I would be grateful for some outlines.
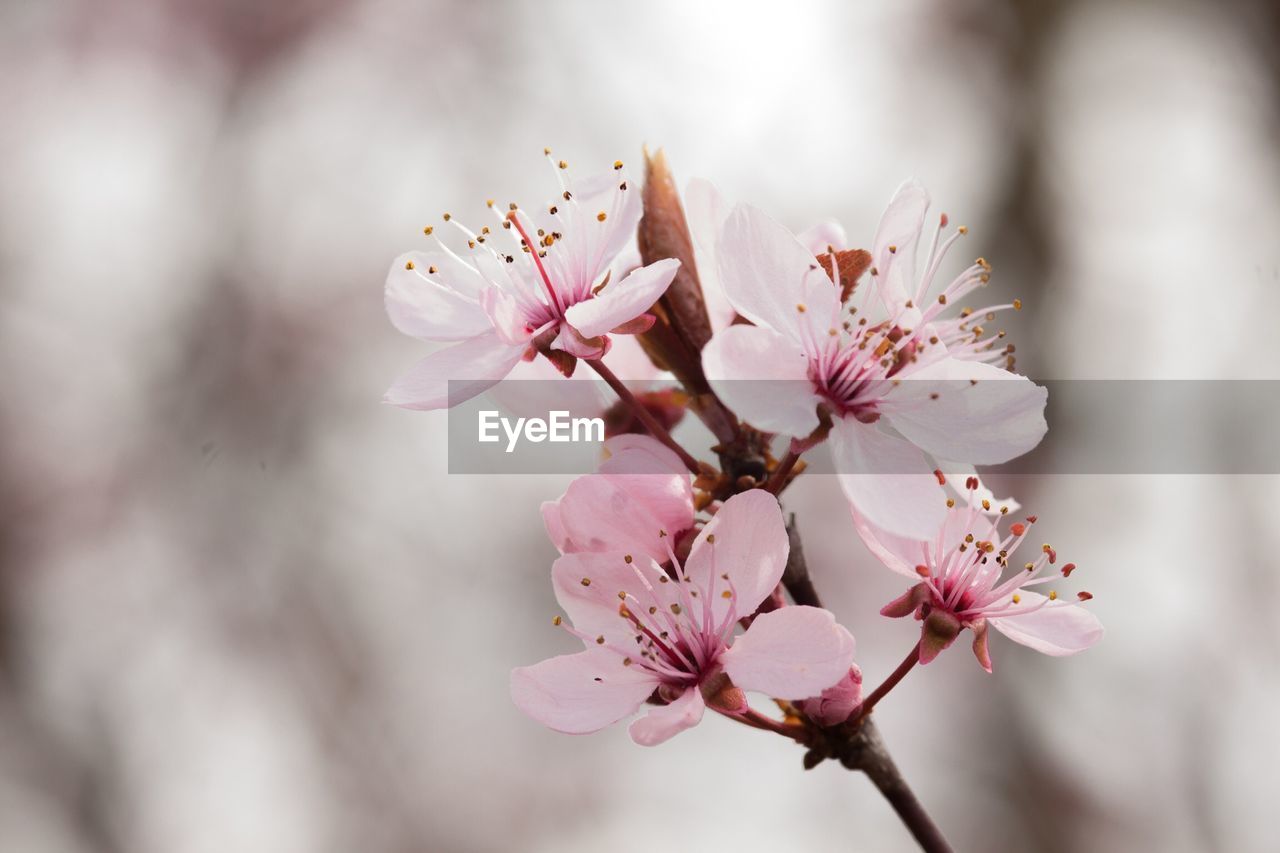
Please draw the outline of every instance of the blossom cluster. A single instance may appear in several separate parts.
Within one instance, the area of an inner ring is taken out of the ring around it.
[[[880,611],[889,618],[913,617],[920,627],[902,671],[932,661],[968,629],[977,662],[990,673],[989,628],[1049,656],[1071,655],[1095,644],[1103,633],[1084,592],[1058,593],[1077,568],[1049,545],[1025,546],[1037,519],[984,487],[974,467],[1005,462],[1033,449],[1045,435],[1046,390],[1015,371],[1014,347],[990,323],[1022,303],[961,307],[991,276],[991,264],[979,257],[950,279],[942,271],[967,229],[929,211],[929,194],[913,180],[897,190],[864,250],[831,221],[796,234],[753,205],[727,203],[711,184],[697,180],[675,195],[661,159],[648,161],[644,185],[633,184],[620,161],[597,176],[574,181],[564,162],[551,158],[559,192],[537,209],[487,202],[495,223],[475,231],[444,214],[457,239],[446,241],[429,226],[430,249],[407,252],[393,262],[386,284],[387,312],[398,329],[426,341],[444,343],[393,384],[385,400],[412,409],[454,406],[497,385],[522,363],[543,362],[568,377],[584,362],[610,384],[628,413],[605,444],[605,459],[541,508],[546,533],[560,554],[551,567],[551,583],[561,612],[551,622],[581,643],[582,650],[514,669],[509,687],[515,706],[539,723],[570,735],[594,732],[648,709],[629,725],[635,742],[654,746],[697,724],[708,711],[812,745],[836,733],[852,734],[895,679],[864,697],[852,633],[792,582],[802,570],[779,498],[805,467],[803,454],[828,442],[852,522],[850,531],[881,563],[907,580],[903,593]],[[657,401],[633,394],[610,368],[629,341],[634,335],[653,367],[681,385]],[[720,443],[697,454],[675,441],[668,429],[688,411],[703,420]],[[771,714],[752,706],[748,692],[769,697]]]

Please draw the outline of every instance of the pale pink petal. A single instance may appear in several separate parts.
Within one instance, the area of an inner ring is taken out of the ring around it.
[[[928,192],[912,178],[900,186],[883,214],[874,239],[872,252],[873,264],[879,271],[877,279],[883,301],[892,313],[900,310],[906,301],[913,298],[916,289],[915,260],[919,239],[930,202]]]
[[[717,254],[721,282],[730,301],[740,314],[758,325],[768,326],[796,343],[811,345],[814,329],[825,335],[828,327],[837,322],[840,304],[835,286],[809,250],[786,228],[753,206],[738,204],[725,222]]]
[[[1081,605],[1048,605],[1024,615],[988,618],[989,624],[1014,641],[1045,654],[1053,656],[1073,655],[1090,647],[1102,638],[1104,630],[1096,616]],[[1045,596],[1023,589],[1018,594],[1023,605],[1037,605],[1045,600]]]
[[[584,734],[597,731],[635,712],[657,688],[659,681],[649,671],[637,666],[624,666],[621,657],[603,650],[588,650],[580,653],[550,658],[532,666],[514,669],[511,674],[510,687],[513,703],[526,715],[554,730],[570,734]]]
[[[808,375],[809,360],[801,346],[771,329],[759,326],[735,325],[716,333],[703,349],[702,358],[704,370],[714,390],[728,407],[749,423],[761,430],[797,437],[807,436],[818,426],[817,407],[820,400]]]
[[[869,522],[855,507],[850,507],[855,529],[864,543],[876,558],[893,571],[918,581],[922,578],[916,571],[914,567],[925,561],[926,556],[922,541],[898,536],[878,528]]]
[[[843,490],[854,508],[875,527],[908,538],[927,540],[936,534],[945,517],[945,495],[923,454],[911,443],[882,432],[875,424],[863,424],[850,416],[836,421],[830,437],[833,457]]]
[[[699,689],[695,686],[687,689],[674,701],[667,705],[654,708],[630,725],[629,732],[634,742],[643,746],[653,746],[663,743],[683,731],[696,725],[701,721],[705,708],[705,701]]]
[[[459,404],[481,393],[503,379],[522,356],[524,348],[508,346],[493,334],[486,334],[437,351],[425,357],[398,379],[384,395],[384,402],[406,408],[426,410],[444,408]]]
[[[684,496],[689,488],[687,474],[654,474],[619,477],[597,473],[579,477],[572,482],[561,499],[561,514],[567,533],[579,549],[594,551],[621,550],[637,556],[646,555],[662,561],[667,560],[666,547],[662,540],[663,531],[671,535],[691,526],[691,506]]]
[[[673,536],[693,526],[694,517],[693,494],[688,471],[675,452],[649,436],[627,434],[608,439],[604,448],[612,455],[599,466],[597,474],[609,476],[618,487],[647,509],[645,517],[656,520],[660,528]],[[642,536],[647,537],[653,531],[641,529]]]
[[[535,330],[528,324],[523,310],[515,299],[509,294],[495,288],[491,288],[480,295],[479,304],[488,321],[501,340],[510,345],[521,345],[526,343],[533,337]]]
[[[778,500],[766,490],[756,489],[735,495],[727,500],[708,524],[702,528],[685,563],[686,572],[692,581],[709,595],[717,623],[732,603],[739,616],[749,615],[775,589],[784,571],[789,551],[789,541]],[[723,597],[723,593],[732,589],[733,599]]]
[[[841,224],[834,220],[828,220],[810,227],[798,233],[796,237],[814,256],[828,253],[830,249],[842,250],[847,248],[847,237]]]
[[[808,606],[788,606],[756,617],[750,626],[721,657],[721,662],[734,684],[745,690],[762,692],[776,698],[801,699],[817,696],[847,675],[854,658],[854,638],[827,610]]]
[[[385,303],[387,312],[395,327],[407,335],[433,341],[450,341],[463,340],[483,334],[490,329],[491,324],[474,294],[453,288],[445,272],[456,267],[440,268],[440,253],[407,252],[393,261],[387,276],[385,288]]]
[[[549,538],[558,551],[562,554],[577,550],[572,544],[562,519],[559,500],[542,502],[540,509],[545,528]]]
[[[587,339],[605,334],[648,311],[667,289],[679,268],[679,261],[675,259],[663,259],[634,271],[620,280],[609,283],[598,295],[569,307],[565,314],[565,319]]]
[[[607,642],[627,648],[634,647],[632,623],[620,616],[619,609],[624,603],[618,593],[631,595],[631,608],[648,606],[651,602],[667,605],[675,594],[667,595],[667,589],[675,584],[663,584],[659,581],[662,571],[649,560],[637,553],[630,564],[626,563],[624,552],[576,552],[563,555],[554,562],[552,573],[553,586],[557,601],[575,628],[593,638],[603,636]]]
[[[896,430],[919,447],[934,455],[975,464],[998,464],[1026,453],[1038,444],[1048,430],[1044,415],[1048,392],[1026,378],[985,363],[953,358],[947,358],[914,374],[893,389],[883,409]]]
[[[633,336],[620,335],[612,339],[613,344],[608,356],[608,365],[614,374],[628,383],[628,387],[635,393],[648,389],[656,384],[655,380],[670,377],[655,365],[641,345]]]
[[[605,442],[604,447],[609,456],[599,467],[600,472],[621,474],[640,473],[662,473],[679,474],[688,480],[688,471],[678,455],[669,447],[648,435],[629,433],[612,437]]]
[[[846,721],[862,700],[862,674],[857,665],[853,664],[847,674],[834,685],[826,689],[817,697],[801,700],[798,704],[803,712],[820,725],[835,726]]]
[[[710,182],[695,178],[689,182],[685,194],[685,210],[690,232],[695,244],[697,271],[712,329],[717,330],[729,327],[737,312],[729,302],[719,278],[717,248],[723,226],[729,214],[729,207],[718,191]]]

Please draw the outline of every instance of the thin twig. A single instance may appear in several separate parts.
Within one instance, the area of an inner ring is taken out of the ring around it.
[[[702,472],[702,466],[680,445],[675,441],[667,430],[659,423],[642,403],[638,400],[618,377],[600,359],[585,359],[586,363],[591,366],[614,391],[623,402],[630,407],[634,414],[644,425],[653,437],[675,452],[690,471],[696,475]]]
[[[872,710],[877,703],[894,688],[919,661],[919,644],[917,643],[893,672],[863,700],[846,724],[851,728],[856,727]]]

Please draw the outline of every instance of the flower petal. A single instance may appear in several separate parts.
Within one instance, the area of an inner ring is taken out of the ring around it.
[[[474,397],[502,380],[522,357],[523,347],[510,347],[493,334],[485,334],[437,351],[423,358],[393,384],[383,397],[384,402],[410,409],[430,410],[451,407]]]
[[[810,227],[796,234],[797,239],[815,256],[828,253],[829,249],[843,250],[848,247],[846,234],[841,224],[834,220],[826,220]]]
[[[1048,391],[1024,377],[985,363],[952,358],[947,358],[916,373],[895,387],[882,407],[895,429],[913,443],[934,455],[975,464],[999,464],[1023,454],[1036,447],[1047,431],[1044,413]]]
[[[814,329],[825,335],[828,328],[837,325],[840,306],[839,293],[812,253],[786,228],[753,206],[738,204],[725,222],[717,250],[720,277],[727,296],[738,312],[756,324],[769,327],[798,343],[812,342]]]
[[[892,315],[897,312],[916,295],[915,262],[919,239],[930,202],[929,194],[917,180],[909,179],[899,187],[883,214],[873,241],[873,262],[879,271],[878,281],[881,288],[881,297]]]
[[[908,442],[882,432],[873,424],[863,424],[850,416],[836,421],[831,436],[832,452],[841,485],[853,508],[874,526],[891,533],[914,539],[927,540],[934,536],[945,517],[945,494],[921,452]]]
[[[655,746],[668,740],[683,731],[696,725],[701,721],[705,708],[705,701],[700,690],[695,686],[687,689],[674,701],[667,705],[655,708],[642,717],[634,721],[628,729],[634,743],[644,746]]]
[[[513,702],[526,715],[556,731],[571,734],[583,734],[597,731],[635,712],[653,692],[660,682],[653,674],[639,666],[625,666],[617,655],[601,650],[589,650],[575,654],[554,657],[531,666],[514,669],[511,674],[510,689]]]
[[[920,564],[926,559],[925,545],[922,541],[898,536],[883,530],[870,523],[858,510],[856,506],[850,506],[856,532],[873,555],[887,567],[898,573],[919,581],[921,576],[915,571],[915,566]]]
[[[1102,638],[1104,630],[1096,616],[1090,611],[1080,605],[1048,605],[1023,615],[987,618],[989,624],[1014,641],[1048,655],[1055,656],[1073,655],[1090,647]],[[1037,605],[1044,601],[1046,596],[1024,589],[1018,593],[1024,604]]]
[[[574,479],[560,500],[561,516],[567,533],[579,549],[593,551],[616,550],[665,561],[668,555],[662,533],[674,534],[692,526],[691,494],[687,475],[655,473],[618,476],[599,472]]]
[[[562,518],[559,500],[542,502],[540,509],[546,531],[550,540],[561,554],[577,550],[569,537]]]
[[[626,433],[605,441],[605,449],[612,455],[599,466],[597,474],[609,476],[617,486],[647,509],[647,516],[657,520],[662,530],[673,536],[692,527],[694,519],[693,493],[688,471],[675,452],[648,436]],[[665,546],[661,555],[665,560]]]
[[[717,395],[742,418],[761,430],[797,437],[807,436],[818,426],[817,407],[820,400],[808,375],[809,360],[801,346],[770,328],[758,326],[734,325],[715,334],[702,351],[704,371]]]
[[[727,328],[733,320],[737,312],[729,302],[719,278],[717,251],[722,229],[729,213],[729,207],[714,185],[705,180],[696,178],[689,182],[684,196],[686,217],[694,242],[698,275],[711,325],[713,330]]]
[[[728,611],[731,601],[739,616],[749,615],[777,586],[784,570],[789,552],[789,541],[778,501],[770,492],[757,489],[735,495],[727,500],[708,524],[703,527],[693,545],[685,565],[686,574],[712,601],[715,620],[718,624]],[[725,597],[731,582],[733,598]],[[729,581],[722,579],[727,573]]]
[[[592,338],[605,334],[647,312],[663,294],[676,274],[680,262],[675,259],[663,259],[633,271],[619,281],[608,284],[598,295],[571,306],[565,313],[566,320],[584,337]]]
[[[750,626],[720,658],[726,672],[737,686],[784,699],[804,699],[817,696],[847,675],[854,658],[855,643],[851,634],[825,609],[807,606],[788,606],[756,617]]]
[[[658,579],[666,575],[653,562],[637,554],[628,564],[622,551],[606,552],[576,552],[563,555],[554,562],[552,570],[553,586],[557,600],[576,629],[592,637],[603,636],[607,642],[627,648],[634,646],[632,623],[620,616],[619,609],[624,603],[619,594],[626,593],[630,598],[627,603],[634,609],[637,599],[642,607],[652,603],[665,607],[677,598],[673,583],[663,583]]]
[[[456,269],[457,265],[442,266],[444,253],[409,252],[395,258],[388,273],[385,286],[385,306],[391,321],[402,333],[425,340],[442,341],[465,340],[482,334],[490,329],[491,323],[473,293],[455,288],[448,273]]]

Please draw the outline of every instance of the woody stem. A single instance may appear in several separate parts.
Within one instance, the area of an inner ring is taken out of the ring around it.
[[[765,488],[776,496],[786,487],[788,478],[800,457],[800,453],[795,450],[794,445],[789,447],[786,455],[771,475]]]
[[[665,445],[678,455],[687,468],[696,475],[702,471],[699,462],[674,440],[670,434],[612,371],[599,359],[585,359],[586,363],[592,367],[643,424],[653,437]]]
[[[873,722],[868,719],[858,730],[851,744],[851,760],[844,762],[851,769],[862,770],[890,804],[925,853],[952,853],[952,848],[908,785],[890,755]]]

